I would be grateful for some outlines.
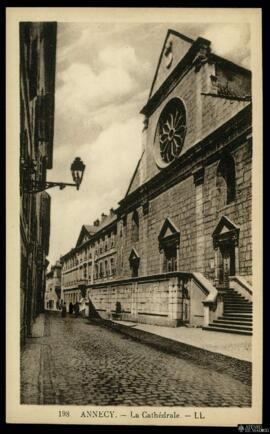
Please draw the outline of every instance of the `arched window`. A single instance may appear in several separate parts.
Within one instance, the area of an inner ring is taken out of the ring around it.
[[[139,240],[139,216],[137,211],[134,211],[133,215],[132,216],[132,241],[135,242]]]
[[[129,258],[131,273],[132,273],[132,277],[138,277],[139,269],[140,257],[135,248],[132,248]]]
[[[230,203],[235,200],[235,165],[233,157],[229,154],[225,154],[220,161],[217,170],[217,193],[220,207],[224,206]]]
[[[110,264],[111,270],[111,275],[114,275],[116,273],[115,264],[114,258],[112,258],[110,259],[111,265]]]
[[[108,263],[106,259],[104,265],[105,270],[104,268],[104,274],[106,278],[109,274],[108,271]]]
[[[99,272],[99,268],[97,262],[95,265],[95,279],[98,279],[99,275],[98,277]]]
[[[104,277],[104,271],[103,262],[101,262],[100,265],[100,270],[99,277],[102,278]]]

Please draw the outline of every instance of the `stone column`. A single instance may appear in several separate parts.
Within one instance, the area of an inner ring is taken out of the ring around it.
[[[204,305],[204,326],[208,326],[210,321],[209,305],[205,304]]]
[[[180,246],[179,241],[176,246],[176,251],[177,257],[176,255],[177,265],[177,271],[181,270],[180,269]]]
[[[235,275],[239,275],[239,247],[238,245],[239,244],[235,245]]]
[[[179,284],[177,276],[172,278],[170,278],[169,283],[168,305],[168,317],[169,321],[172,326],[177,326],[178,321],[181,319],[180,316],[180,309],[178,296],[179,288]]]
[[[216,287],[219,283],[219,248],[217,247],[214,248],[215,256],[215,279],[214,283]]]
[[[193,172],[194,182],[196,190],[195,197],[195,203],[196,207],[195,211],[196,219],[196,271],[203,273],[204,269],[204,249],[205,239],[204,235],[203,214],[203,192],[204,172],[204,168],[202,167]]]
[[[137,318],[137,294],[138,284],[139,283],[136,282],[132,283],[131,292],[132,290],[131,299],[131,315],[133,320],[136,320]]]
[[[164,267],[164,250],[162,249],[159,250],[160,255],[160,259],[159,272],[162,273],[164,272],[163,265]]]

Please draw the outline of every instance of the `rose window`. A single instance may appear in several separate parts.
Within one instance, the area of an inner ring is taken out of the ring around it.
[[[186,131],[186,115],[185,108],[181,100],[177,98],[174,98],[167,104],[162,113],[159,120],[157,129],[158,137],[159,151],[162,162],[168,164],[175,159],[179,157],[182,149],[185,137]]]

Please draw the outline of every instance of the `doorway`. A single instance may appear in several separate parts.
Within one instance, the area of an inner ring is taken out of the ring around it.
[[[225,288],[229,287],[229,277],[235,275],[235,247],[233,242],[228,242],[226,243],[221,243],[219,247],[220,251],[219,272],[219,284],[223,287]]]
[[[215,285],[225,289],[229,288],[230,276],[234,276],[238,274],[239,270],[239,240],[240,228],[233,223],[228,217],[222,215],[212,235],[213,239],[213,245],[215,253]]]

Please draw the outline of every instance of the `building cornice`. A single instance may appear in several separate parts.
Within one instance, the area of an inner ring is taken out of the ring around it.
[[[174,271],[176,272],[161,273],[159,274],[142,276],[126,278],[126,279],[104,280],[103,282],[90,284],[89,283],[88,288],[97,288],[104,287],[104,285],[109,286],[118,286],[130,284],[137,282],[156,282],[157,280],[162,281],[164,281],[173,278],[182,278],[186,279],[191,278],[191,274],[190,272],[186,272]]]

